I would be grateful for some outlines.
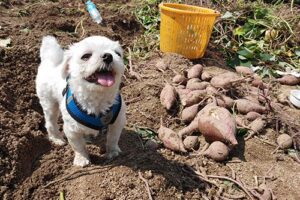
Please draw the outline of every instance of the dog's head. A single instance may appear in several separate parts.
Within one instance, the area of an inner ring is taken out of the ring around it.
[[[80,85],[89,90],[102,90],[106,89],[119,87],[121,80],[121,78],[124,73],[123,52],[119,42],[113,41],[105,37],[99,36],[92,36],[72,45],[69,49],[65,51],[65,63],[63,67],[63,76],[70,76],[70,81],[77,85]]]

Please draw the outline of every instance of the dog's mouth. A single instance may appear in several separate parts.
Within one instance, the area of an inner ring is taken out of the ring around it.
[[[115,72],[111,69],[101,69],[96,71],[88,77],[84,79],[91,83],[99,84],[100,85],[106,87],[110,87],[114,85],[115,81]]]

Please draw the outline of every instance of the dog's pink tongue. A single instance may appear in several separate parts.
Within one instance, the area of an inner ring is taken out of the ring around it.
[[[97,78],[97,82],[101,85],[107,87],[108,87],[112,86],[115,82],[115,80],[113,74],[108,72],[109,73],[104,73],[98,74]]]

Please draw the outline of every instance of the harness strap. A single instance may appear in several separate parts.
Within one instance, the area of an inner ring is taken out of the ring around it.
[[[67,85],[64,91],[63,90],[63,95],[67,94],[66,95],[66,107],[68,112],[71,116],[74,119],[78,122],[90,128],[97,130],[106,129],[109,124],[113,124],[118,116],[119,113],[122,105],[122,101],[121,96],[119,93],[117,96],[115,102],[109,109],[107,113],[100,113],[97,117],[93,114],[89,114],[84,110],[82,108],[72,93],[71,90],[68,85]]]

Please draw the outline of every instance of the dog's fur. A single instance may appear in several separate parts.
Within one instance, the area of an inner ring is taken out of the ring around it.
[[[57,122],[60,110],[64,123],[63,130],[68,141],[75,153],[73,164],[79,166],[87,166],[90,162],[85,146],[84,134],[97,135],[99,131],[94,130],[83,125],[74,120],[66,110],[65,99],[62,95],[62,91],[66,86],[66,77],[69,76],[69,85],[77,101],[84,110],[89,114],[98,114],[107,111],[114,102],[116,96],[119,92],[119,87],[121,82],[121,78],[124,73],[123,52],[119,43],[102,36],[92,36],[70,46],[68,50],[63,51],[56,39],[50,35],[43,38],[40,51],[41,63],[39,67],[36,82],[36,91],[43,109],[45,120],[45,124],[49,138],[52,142],[58,145],[64,145],[66,141],[64,139],[63,133],[60,133]],[[126,122],[125,112],[126,108],[123,100],[121,109],[117,118],[114,123],[108,126],[106,148],[106,157],[111,158],[119,155],[121,151],[118,145],[119,138]],[[110,66],[115,73],[115,82],[112,86],[108,87],[89,82],[85,79],[96,71],[106,66],[102,56],[106,53],[111,53],[113,60]],[[87,53],[92,53],[91,57],[87,60],[83,60],[82,56]]]

